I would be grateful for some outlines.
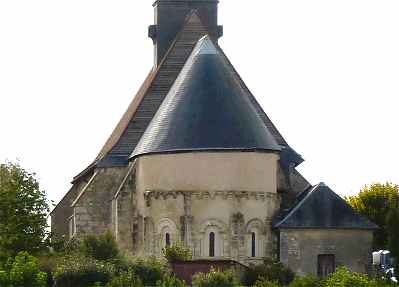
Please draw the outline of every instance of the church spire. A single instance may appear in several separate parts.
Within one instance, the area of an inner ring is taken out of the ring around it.
[[[206,27],[210,36],[215,41],[222,36],[222,26],[218,26],[217,20],[218,16],[218,0],[157,0],[154,4],[155,24],[149,27],[149,37],[152,38],[154,43],[155,65],[158,65],[163,58],[183,26],[188,16],[193,10],[197,13],[201,20],[203,25]]]

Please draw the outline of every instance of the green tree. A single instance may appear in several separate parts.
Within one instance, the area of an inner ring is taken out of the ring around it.
[[[399,217],[399,209],[393,209],[388,213],[387,217],[387,221],[388,243],[388,248],[392,253],[392,254],[396,259],[396,269],[399,270]]]
[[[30,173],[25,170],[17,163],[6,162],[0,165],[0,262],[9,257],[14,257],[19,251],[27,251],[32,254],[36,254],[47,246],[49,231],[48,233],[47,217],[49,210],[49,204],[46,198],[45,192],[40,189],[39,184],[35,177],[35,174]]]
[[[387,248],[388,244],[388,237],[387,216],[390,211],[399,207],[399,186],[389,183],[384,184],[376,183],[369,186],[365,186],[358,195],[349,197],[346,198],[347,202],[358,212],[362,215],[367,217],[381,228],[375,232],[373,247],[375,250]]]

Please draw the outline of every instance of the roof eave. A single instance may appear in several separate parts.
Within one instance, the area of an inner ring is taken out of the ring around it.
[[[272,228],[277,229],[283,229],[302,230],[365,230],[374,231],[380,229],[379,227],[339,227],[335,226],[327,227],[329,226],[324,227],[316,226],[277,226],[277,225]]]
[[[230,148],[232,149],[224,148],[206,148],[202,149],[189,149],[171,150],[156,152],[151,152],[143,153],[135,155],[133,155],[128,159],[131,161],[142,156],[158,155],[163,154],[176,154],[189,153],[193,153],[220,152],[218,153],[227,152],[256,152],[269,153],[280,154],[281,150],[264,149],[254,148]]]

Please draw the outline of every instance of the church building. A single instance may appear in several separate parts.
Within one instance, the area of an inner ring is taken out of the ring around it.
[[[334,271],[337,266],[344,265],[356,272],[366,272],[369,262],[373,233],[377,226],[359,215],[324,183],[313,186],[295,169],[304,160],[284,139],[243,81],[219,45],[218,40],[223,35],[223,27],[218,25],[218,0],[159,0],[154,3],[155,23],[149,27],[149,36],[154,44],[154,66],[120,121],[92,164],[74,178],[72,187],[51,213],[52,231],[56,238],[65,240],[91,233],[100,234],[109,230],[113,233],[120,247],[133,256],[160,256],[164,247],[180,241],[192,250],[194,260],[234,260],[246,265],[260,263],[266,258],[276,258],[299,274],[311,273],[322,276]]]

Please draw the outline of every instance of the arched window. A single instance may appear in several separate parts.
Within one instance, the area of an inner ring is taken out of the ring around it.
[[[252,232],[251,245],[251,255],[252,257],[256,257],[256,233],[254,232]]]
[[[165,246],[168,247],[171,245],[170,234],[171,233],[165,233]]]
[[[210,232],[209,235],[209,257],[214,257],[215,255],[215,234],[214,232]]]

